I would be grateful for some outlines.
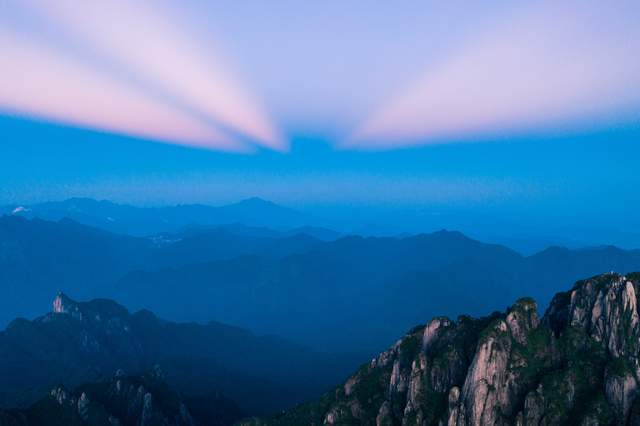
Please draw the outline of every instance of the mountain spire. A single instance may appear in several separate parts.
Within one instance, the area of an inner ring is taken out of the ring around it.
[[[69,314],[75,318],[82,319],[82,314],[77,303],[60,291],[57,294],[53,301],[53,313],[62,314]]]

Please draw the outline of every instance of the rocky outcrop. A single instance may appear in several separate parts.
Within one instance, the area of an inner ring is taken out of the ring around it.
[[[79,308],[77,304],[72,301],[63,293],[59,292],[54,299],[52,306],[52,312],[57,314],[70,313],[79,313]],[[77,316],[81,319],[81,314]]]
[[[508,424],[510,419],[516,414],[520,402],[529,384],[528,379],[520,370],[528,365],[527,355],[518,349],[518,345],[526,345],[531,332],[536,329],[539,323],[535,301],[528,299],[522,299],[511,308],[505,318],[498,318],[485,330],[478,344],[473,361],[467,373],[459,402],[449,412],[448,425],[465,425]]]
[[[127,376],[120,371],[114,378],[109,381],[83,385],[71,393],[62,386],[55,387],[46,398],[37,402],[26,410],[0,413],[0,426],[42,426],[54,424],[105,426],[195,426],[196,424],[187,407],[177,394],[168,388],[155,371],[141,377]]]
[[[318,402],[305,405],[272,418],[250,420],[244,424],[265,425],[309,424],[314,425],[447,425],[451,426],[510,425],[526,426],[575,424],[586,425],[640,425],[640,398],[638,390],[640,375],[640,319],[638,311],[638,296],[640,292],[640,274],[608,274],[577,282],[570,291],[557,294],[541,319],[535,301],[526,298],[518,301],[505,312],[478,319],[462,316],[455,321],[440,317],[412,330],[392,347],[365,365],[342,386],[327,394]]]

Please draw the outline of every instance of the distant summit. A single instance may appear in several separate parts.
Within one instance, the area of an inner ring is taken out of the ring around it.
[[[60,291],[54,299],[52,305],[52,314],[66,314],[79,321],[88,320],[99,322],[103,320],[108,323],[121,322],[124,324],[129,320],[130,315],[126,308],[111,300],[107,299],[95,299],[88,302],[79,303],[73,300]]]
[[[275,203],[264,199],[259,197],[249,197],[251,198],[244,199],[236,203],[232,204],[226,207],[238,206],[253,207],[280,207]]]
[[[59,292],[54,299],[52,304],[53,308],[53,313],[57,313],[60,314],[64,313],[69,314],[74,313],[79,311],[77,304],[70,299],[63,293]]]

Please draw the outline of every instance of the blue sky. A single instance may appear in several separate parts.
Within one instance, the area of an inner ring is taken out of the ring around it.
[[[486,229],[490,232],[544,237],[556,235],[594,243],[639,241],[618,236],[639,225],[640,185],[637,162],[640,152],[640,55],[639,5],[633,2],[540,2],[533,5],[528,2],[409,2],[371,6],[370,2],[180,2],[161,1],[129,3],[61,1],[55,9],[38,0],[8,1],[0,5],[0,49],[5,60],[0,92],[0,203],[26,203],[84,195],[142,205],[200,202],[216,205],[256,195],[342,221],[383,224],[397,230],[449,227]]]

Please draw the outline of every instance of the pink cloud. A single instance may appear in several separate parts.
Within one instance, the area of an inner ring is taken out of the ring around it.
[[[521,10],[519,15],[468,42],[467,47],[454,52],[445,60],[425,71],[422,77],[407,87],[376,111],[358,128],[353,137],[345,146],[367,148],[385,148],[450,140],[465,140],[498,134],[505,135],[555,126],[588,127],[590,119],[629,114],[640,102],[640,29],[633,17],[636,7],[622,2],[615,8],[600,2],[547,3]]]
[[[216,129],[202,123],[179,110],[168,105],[156,102],[138,91],[79,61],[54,50],[47,46],[9,32],[0,31],[0,51],[3,57],[0,91],[0,109],[10,113],[24,115],[47,120],[168,142],[205,148],[245,152],[247,148]]]
[[[220,124],[253,140],[257,143],[272,149],[283,150],[287,147],[259,106],[258,102],[235,76],[227,62],[214,52],[215,48],[208,39],[205,50],[187,36],[175,17],[171,17],[157,3],[153,6],[143,1],[116,0],[107,2],[90,2],[74,0],[62,0],[54,2],[30,0],[33,12],[41,14],[56,26],[89,46],[98,54],[122,64],[137,77]]]

